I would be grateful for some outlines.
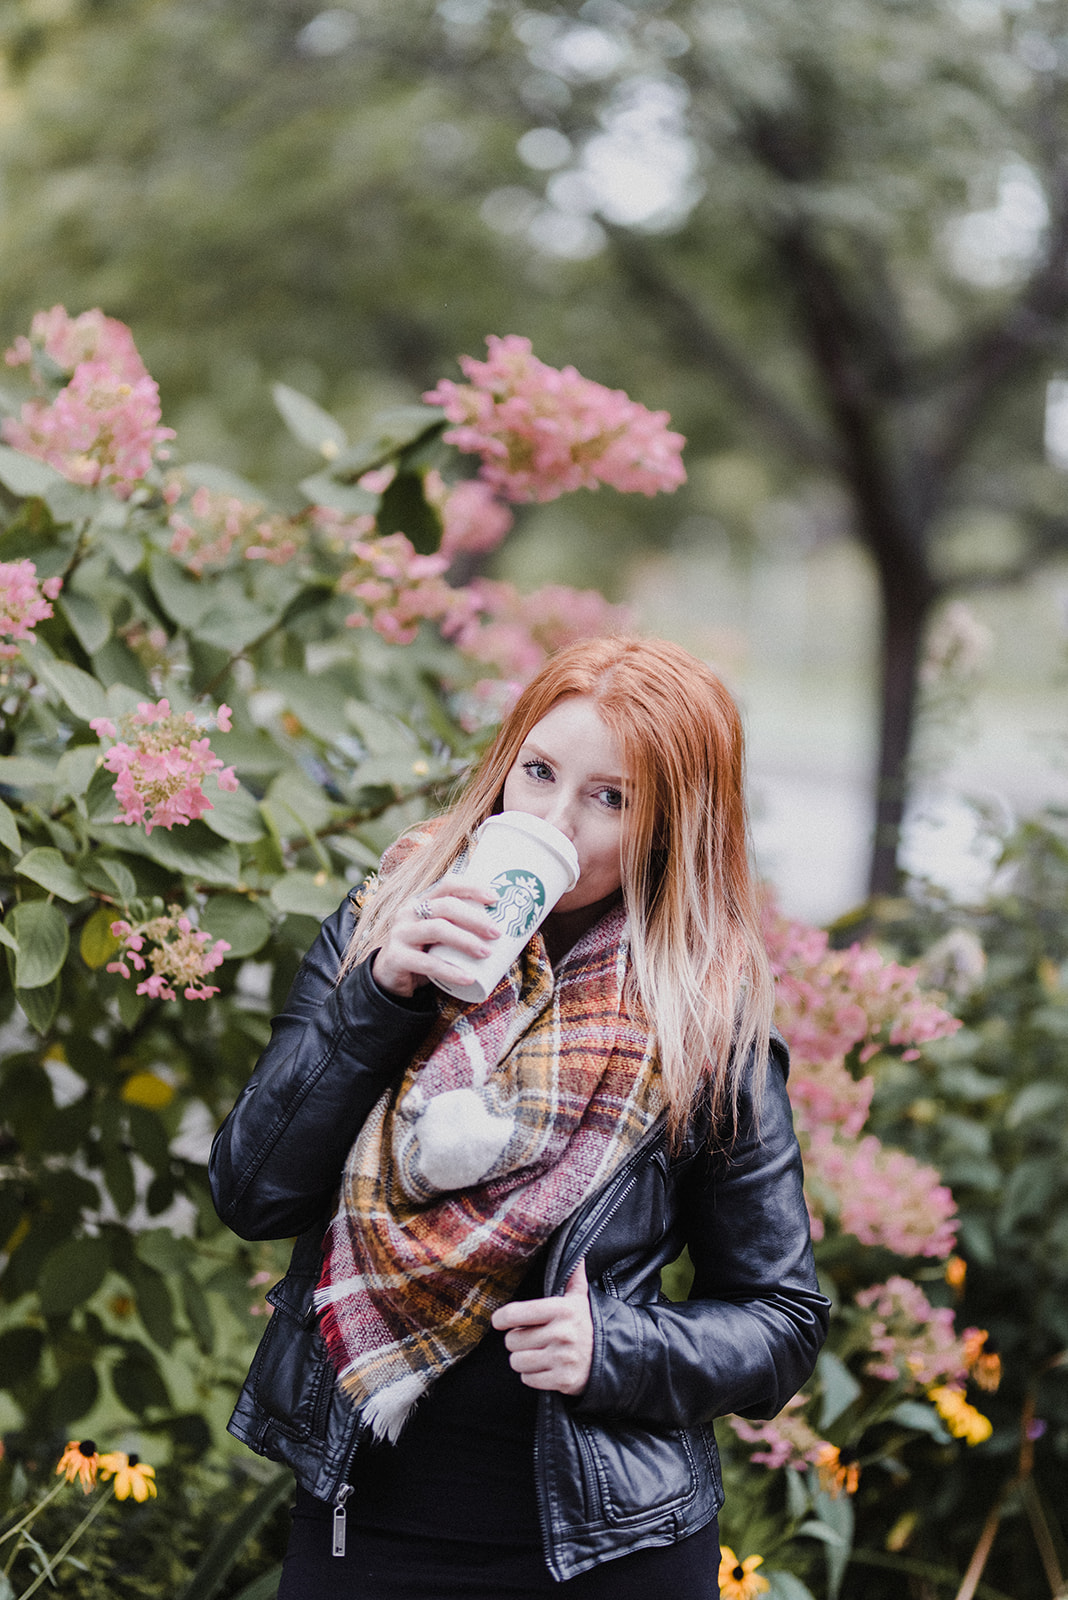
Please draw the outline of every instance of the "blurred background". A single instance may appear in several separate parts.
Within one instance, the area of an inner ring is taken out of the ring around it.
[[[324,8],[314,0],[9,0],[0,19],[0,325],[7,343],[41,306],[98,307],[131,325],[185,457],[224,460],[267,493],[294,479],[294,449],[269,401],[277,379],[325,404],[353,429],[383,403],[411,400],[493,332],[530,335],[537,353],[667,410],[689,441],[686,489],[648,505],[607,492],[532,510],[487,569],[520,582],[590,585],[632,605],[640,626],[683,641],[722,669],[747,711],[759,862],[791,912],[823,921],[916,871],[966,896],[983,890],[993,855],[985,829],[1063,795],[1068,436],[1068,17],[1058,0],[595,0],[557,5],[501,0],[354,0]]]

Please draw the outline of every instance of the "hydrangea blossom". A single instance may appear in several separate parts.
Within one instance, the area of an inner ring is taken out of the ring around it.
[[[865,1364],[865,1372],[889,1382],[902,1382],[909,1388],[926,1388],[940,1381],[963,1382],[970,1364],[969,1356],[979,1331],[971,1328],[958,1336],[954,1326],[954,1313],[950,1307],[933,1307],[918,1284],[900,1275],[893,1275],[884,1282],[859,1291],[855,1296],[855,1305],[872,1315],[867,1339],[874,1356]]]
[[[786,1466],[800,1471],[816,1463],[825,1442],[811,1426],[803,1414],[809,1397],[803,1393],[794,1396],[774,1419],[754,1423],[736,1416],[729,1417],[731,1428],[742,1441],[757,1447],[750,1456],[751,1462],[775,1470]]]
[[[47,311],[40,311],[33,316],[29,338],[20,334],[4,357],[9,366],[30,365],[38,351],[42,352],[63,372],[70,374],[83,362],[102,361],[119,377],[132,384],[148,374],[134,343],[130,329],[120,321],[108,317],[97,308],[72,318],[60,304]]]
[[[902,1151],[886,1147],[872,1134],[857,1141],[837,1139],[832,1130],[819,1130],[805,1142],[805,1161],[814,1237],[823,1238],[826,1216],[836,1215],[839,1228],[867,1245],[884,1247],[903,1257],[920,1256],[942,1259],[954,1248],[956,1207],[951,1191],[941,1181],[940,1174]]]
[[[0,562],[0,658],[10,659],[19,655],[19,644],[31,636],[37,623],[54,615],[51,603],[62,589],[62,579],[58,577],[46,578],[38,585],[35,564],[28,558],[13,562]]]
[[[95,718],[90,725],[99,736],[117,740],[104,755],[103,766],[117,775],[113,790],[122,808],[114,820],[129,825],[141,823],[149,834],[153,828],[187,824],[214,807],[201,788],[204,778],[214,772],[221,790],[236,791],[239,785],[234,770],[213,754],[201,720],[192,711],[174,713],[166,697],[155,704],[140,702],[136,712],[122,719],[119,726],[107,718]],[[211,719],[220,731],[230,731],[230,708],[223,704]]]
[[[453,588],[442,578],[449,558],[441,553],[421,556],[403,533],[395,533],[387,536],[356,539],[350,548],[358,563],[338,579],[338,590],[360,601],[362,606],[345,619],[350,627],[371,626],[390,643],[407,644],[415,638],[421,619],[437,620],[444,631],[455,631],[462,626],[471,612],[472,598],[468,590]]]
[[[127,327],[94,310],[72,319],[60,305],[34,317],[29,338],[21,336],[4,357],[10,366],[31,363],[39,350],[69,379],[51,401],[36,397],[23,405],[19,418],[5,418],[0,433],[10,446],[47,462],[73,481],[83,485],[110,484],[123,496],[148,474],[164,442],[174,437],[173,430],[160,426],[159,390],[142,363]]]
[[[478,478],[465,480],[451,486],[447,485],[435,469],[426,474],[425,491],[428,500],[438,512],[442,520],[441,552],[452,562],[460,553],[477,554],[488,553],[498,547],[514,523],[512,514],[487,483]]]
[[[624,492],[654,493],[673,490],[686,479],[680,456],[685,439],[667,429],[668,413],[650,411],[621,391],[613,391],[583,376],[574,368],[554,369],[534,357],[529,339],[513,335],[487,338],[489,357],[485,362],[466,356],[459,359],[468,384],[443,380],[423,397],[427,403],[441,406],[453,426],[443,437],[463,451],[481,456],[480,476],[505,499],[515,502],[551,500],[566,492],[608,484]]]
[[[200,485],[190,496],[187,506],[173,511],[169,519],[172,536],[169,552],[199,577],[207,568],[225,565],[237,550],[247,560],[263,560],[275,565],[284,565],[295,557],[306,542],[306,531],[290,517],[266,513],[262,506],[244,502],[236,496],[214,492]],[[180,480],[173,479],[169,489],[180,488]]]
[[[132,976],[131,968],[140,973],[151,967],[150,975],[137,984],[136,994],[167,1000],[177,1000],[174,984],[182,985],[184,998],[207,1000],[219,992],[217,986],[205,985],[203,980],[220,966],[231,946],[227,941],[220,939],[213,941],[208,933],[194,927],[189,915],[178,906],[171,906],[166,913],[135,925],[119,918],[111,924],[111,933],[123,943],[122,957],[107,964],[107,970],[128,979]]]

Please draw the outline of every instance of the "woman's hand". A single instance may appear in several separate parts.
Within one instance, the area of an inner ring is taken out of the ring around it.
[[[486,955],[500,932],[485,908],[496,901],[496,893],[447,876],[426,892],[425,896],[399,912],[382,947],[376,952],[371,973],[379,988],[407,999],[423,984],[456,977],[457,968],[439,954],[429,955],[428,947],[444,942],[478,960]]]
[[[505,1343],[510,1353],[510,1365],[521,1377],[524,1384],[537,1389],[577,1395],[585,1388],[590,1374],[593,1350],[593,1328],[585,1263],[581,1260],[574,1270],[562,1296],[509,1303],[495,1311],[491,1320],[494,1328],[505,1333]]]

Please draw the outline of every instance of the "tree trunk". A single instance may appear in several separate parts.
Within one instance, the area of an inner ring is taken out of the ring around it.
[[[930,587],[900,580],[900,576],[881,572],[880,741],[876,776],[875,827],[870,868],[869,895],[890,895],[898,891],[903,877],[898,858],[909,781],[909,757],[917,711],[920,668],[926,627],[934,599]]]

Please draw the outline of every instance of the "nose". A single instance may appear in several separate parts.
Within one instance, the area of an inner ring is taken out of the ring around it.
[[[545,820],[555,827],[574,843],[574,819],[573,804],[570,797],[562,795],[556,797],[544,816]]]

